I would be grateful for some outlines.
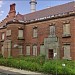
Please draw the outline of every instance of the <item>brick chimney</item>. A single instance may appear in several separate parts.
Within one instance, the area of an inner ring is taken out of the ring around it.
[[[15,4],[16,3],[14,3],[10,5],[10,10],[8,16],[10,17],[14,17],[16,15]]]

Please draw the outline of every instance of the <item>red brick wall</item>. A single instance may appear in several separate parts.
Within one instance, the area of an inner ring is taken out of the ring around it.
[[[75,52],[74,42],[75,38],[74,40],[74,33],[75,29],[74,25],[75,23],[74,22],[74,18],[72,17],[66,17],[68,18],[64,18],[52,20],[40,22],[29,24],[28,23],[25,27],[25,45],[30,45],[31,47],[31,56],[32,54],[32,48],[33,44],[37,44],[38,48],[38,55],[40,52],[40,44],[43,44],[44,40],[44,38],[48,37],[49,33],[49,27],[50,23],[55,23],[56,29],[56,35],[58,36],[59,40],[60,47],[59,45],[60,51],[60,58],[64,57],[63,56],[63,43],[68,42],[71,44],[71,53],[72,59],[75,59],[74,56],[75,58],[74,50]],[[69,20],[71,25],[71,37],[66,38],[62,38],[63,28],[63,21],[67,21],[65,20]],[[37,38],[33,38],[32,33],[33,35],[33,31],[32,31],[34,26],[37,26],[38,30],[38,37]]]
[[[68,42],[71,44],[71,55],[72,59],[75,59],[75,38],[74,33],[75,35],[74,31],[75,33],[75,24],[74,26],[75,22],[75,21],[73,17],[67,17],[65,18],[57,19],[45,21],[39,22],[28,24],[22,25],[24,24],[20,24],[12,23],[14,24],[9,24],[5,30],[3,29],[0,30],[0,40],[1,38],[1,33],[3,32],[7,32],[5,31],[10,29],[12,32],[12,33],[11,37],[8,38],[12,40],[12,48],[11,55],[15,57],[16,55],[17,57],[19,52],[17,48],[15,48],[17,49],[13,48],[13,45],[16,43],[24,45],[23,46],[23,53],[25,56],[26,52],[26,45],[30,45],[31,51],[30,52],[32,56],[32,46],[35,44],[37,44],[38,48],[38,52],[37,52],[39,56],[40,50],[40,44],[43,44],[44,42],[44,38],[48,37],[49,35],[49,26],[51,23],[55,23],[56,29],[56,34],[59,39],[59,44],[60,54],[60,58],[64,57],[63,56],[63,43]],[[71,37],[66,38],[62,38],[63,28],[63,21],[67,21],[65,20],[69,20],[71,25]],[[18,31],[19,27],[22,27],[24,30],[24,40],[18,40]],[[38,32],[38,37],[37,38],[33,38],[32,33],[33,35],[33,27],[36,26],[37,26]],[[0,45],[1,47],[1,43],[0,41]]]

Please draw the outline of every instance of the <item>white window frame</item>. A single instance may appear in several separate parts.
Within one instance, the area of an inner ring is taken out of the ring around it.
[[[37,37],[38,36],[38,32],[37,27],[35,28],[33,28],[33,37]]]
[[[11,36],[11,30],[7,30],[6,32],[6,36]]]
[[[23,52],[23,46],[21,45],[19,45],[19,55],[22,55],[23,54],[22,50]]]
[[[6,39],[5,38],[5,33],[3,31],[2,36],[2,40]]]
[[[23,38],[23,29],[19,29],[18,32],[18,38]]]
[[[26,48],[26,55],[30,55],[30,45],[27,45]]]
[[[37,45],[33,45],[33,56],[37,56]]]
[[[50,35],[55,35],[55,25],[50,25]]]
[[[65,23],[63,26],[63,35],[70,35],[70,23]]]

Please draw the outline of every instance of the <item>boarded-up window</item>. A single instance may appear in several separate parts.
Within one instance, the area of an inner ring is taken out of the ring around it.
[[[40,45],[40,55],[45,55],[45,49],[44,45]]]
[[[55,26],[53,25],[54,26],[50,26],[50,35],[55,35]]]
[[[33,55],[36,56],[37,56],[37,46],[35,44],[33,47]]]
[[[23,38],[23,30],[19,30],[18,32],[18,36],[19,38]]]
[[[33,37],[37,37],[37,28],[33,28]]]
[[[66,35],[66,34],[70,34],[70,24],[64,24],[63,27],[63,34]]]
[[[6,32],[6,36],[11,36],[11,30],[7,30]]]
[[[19,48],[19,55],[22,55],[23,46],[20,45]]]
[[[26,55],[30,55],[30,46],[26,46]]]
[[[2,33],[2,39],[3,41],[5,37],[5,33]]]
[[[70,45],[64,45],[64,59],[69,59],[70,57]]]

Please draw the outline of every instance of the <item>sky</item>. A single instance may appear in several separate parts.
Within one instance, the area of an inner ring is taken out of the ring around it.
[[[10,7],[10,4],[15,3],[16,5],[16,13],[20,12],[18,13],[22,14],[26,14],[30,13],[30,3],[29,5],[30,0],[0,0],[0,21],[4,19],[7,15],[9,11]],[[37,1],[36,10],[36,11],[44,9],[50,7],[58,5],[63,4],[74,1],[75,0],[36,0]]]

